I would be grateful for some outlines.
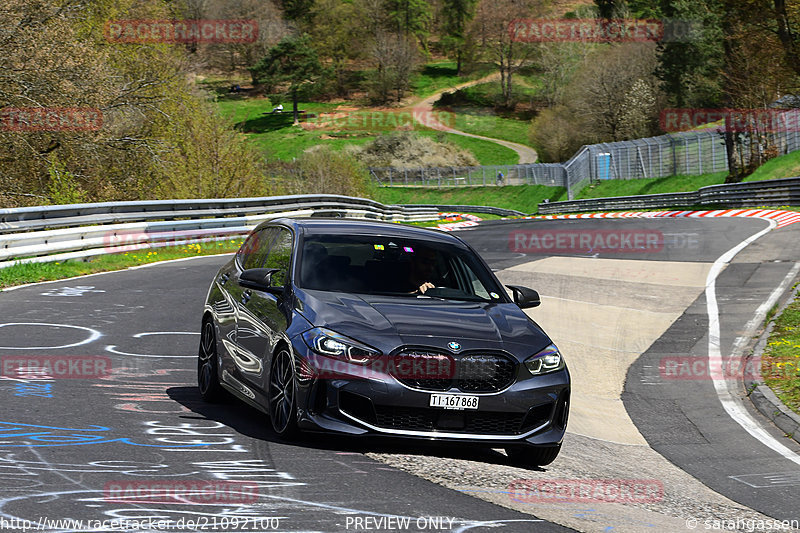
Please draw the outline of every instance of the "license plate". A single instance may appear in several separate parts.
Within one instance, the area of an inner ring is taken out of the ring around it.
[[[470,409],[478,409],[479,397],[477,396],[460,395],[452,394],[432,394],[430,398],[430,407],[438,407],[446,409],[453,409],[457,410]]]

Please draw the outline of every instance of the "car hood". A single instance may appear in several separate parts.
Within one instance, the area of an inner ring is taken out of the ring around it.
[[[303,303],[303,315],[312,325],[328,328],[388,353],[402,345],[421,345],[447,349],[450,342],[459,342],[462,350],[477,349],[495,349],[530,355],[551,343],[548,337],[517,305],[508,303],[469,302],[428,298],[379,296],[307,290],[298,292],[297,296]]]

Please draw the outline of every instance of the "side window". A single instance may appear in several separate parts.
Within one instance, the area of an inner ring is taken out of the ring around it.
[[[489,301],[490,296],[486,288],[472,269],[462,258],[452,258],[451,266],[458,274],[459,284],[459,289],[466,294],[480,297]]]
[[[270,244],[274,237],[278,228],[266,228],[250,235],[239,250],[238,254],[239,262],[244,270],[261,267],[264,263]]]
[[[491,298],[487,290],[469,266],[465,264],[465,273],[471,286],[471,293],[481,298],[488,300]]]
[[[287,284],[289,280],[289,273],[292,255],[292,245],[293,241],[291,232],[283,228],[275,228],[278,233],[269,251],[269,253],[264,264],[264,268],[276,268],[280,270],[272,276],[272,286],[283,286]]]

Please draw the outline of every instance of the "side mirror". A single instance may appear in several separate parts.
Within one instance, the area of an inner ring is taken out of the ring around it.
[[[238,282],[240,286],[274,294],[283,294],[283,287],[277,287],[272,285],[272,275],[280,270],[276,268],[254,268],[243,271],[240,276]]]
[[[507,285],[508,288],[512,290],[515,303],[522,309],[536,307],[540,305],[541,303],[540,297],[537,291],[523,286]]]

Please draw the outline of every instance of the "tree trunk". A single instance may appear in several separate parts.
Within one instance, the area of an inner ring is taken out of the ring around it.
[[[725,118],[725,123],[724,136],[729,172],[725,179],[725,183],[738,183],[743,179],[735,155],[735,142],[733,128],[731,121],[730,113],[726,113]]]
[[[506,82],[507,86],[505,91],[506,97],[505,107],[510,110],[512,106],[512,73],[510,67],[506,78]]]
[[[742,179],[742,174],[740,166],[736,159],[737,134],[734,130],[734,126],[729,109],[725,114],[725,122],[724,135],[729,174],[725,179],[725,183],[739,183]],[[727,66],[734,64],[734,52],[732,47],[730,38],[733,34],[734,24],[730,13],[726,12],[722,18],[722,27],[723,37],[722,41],[725,64]],[[735,107],[735,102],[729,86],[723,86],[726,107],[731,108]]]
[[[295,87],[292,91],[293,111],[294,125],[299,125],[298,99],[298,92]]]

